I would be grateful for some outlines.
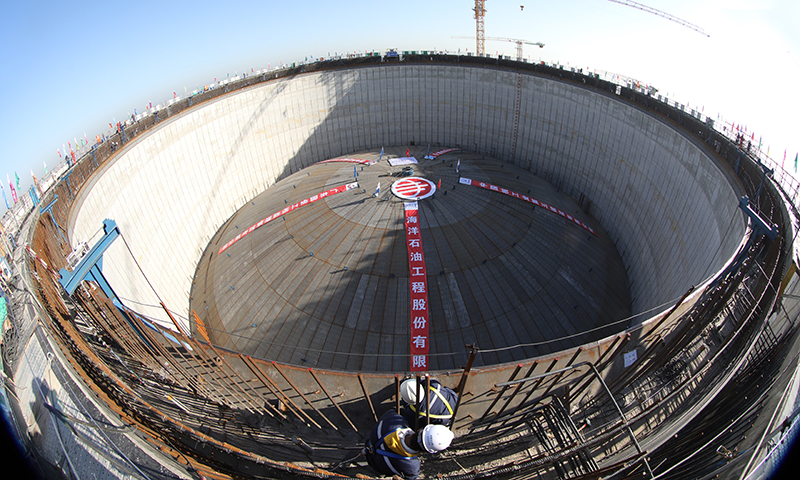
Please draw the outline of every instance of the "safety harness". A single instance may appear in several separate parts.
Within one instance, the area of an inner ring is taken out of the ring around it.
[[[382,445],[388,447],[385,442],[386,438],[395,433],[404,429],[403,427],[399,427],[390,431],[381,437],[377,444],[373,446],[368,438],[364,449],[362,451],[363,454],[370,453],[377,453],[384,457],[384,461],[388,468],[396,475],[403,476],[402,473],[398,472],[392,464],[389,458],[393,458],[397,459],[406,460],[417,457],[419,455],[404,456],[391,451],[386,448],[381,448]],[[378,425],[377,431],[380,432],[383,423],[382,419]]]
[[[419,455],[411,455],[407,456],[401,455],[386,449],[380,448],[381,444],[382,445],[386,446],[385,439],[389,436],[399,431],[404,429],[400,427],[393,430],[382,436],[377,445],[378,446],[374,446],[370,445],[369,439],[364,449],[365,453],[377,453],[387,457],[398,459],[403,459],[414,458]]]
[[[454,412],[452,408],[448,402],[440,392],[438,385],[436,388],[432,387],[429,387],[429,390],[433,392],[441,401],[447,409],[449,413],[448,415],[441,415],[429,414],[430,418],[439,419],[448,419],[452,418]],[[409,405],[409,408],[414,412],[419,414],[420,416],[429,415],[423,412],[418,412],[414,405]],[[432,408],[433,404],[432,402],[431,406]]]
[[[345,466],[357,460],[362,456],[368,454],[377,453],[385,457],[404,460],[418,457],[418,455],[403,456],[387,449],[380,448],[381,444],[388,447],[386,443],[386,438],[395,433],[405,429],[402,427],[398,427],[388,432],[380,438],[376,446],[371,445],[369,438],[366,444],[359,454],[351,458],[343,460],[331,467],[334,470],[342,466]],[[387,458],[384,458],[385,463],[394,474],[402,476],[401,472],[398,472]],[[377,431],[380,432],[383,423],[382,419],[378,425]]]

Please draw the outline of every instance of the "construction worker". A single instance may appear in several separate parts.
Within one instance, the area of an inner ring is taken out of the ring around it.
[[[429,398],[425,393],[427,380],[420,380],[419,385],[416,378],[411,378],[404,381],[400,386],[400,395],[404,403],[402,414],[409,424],[415,426],[415,416],[419,415],[419,425],[432,424],[437,424],[449,426],[452,420],[454,409],[458,401],[458,395],[451,389],[442,385],[439,381],[430,378],[430,416],[427,415]],[[421,395],[421,400],[417,401],[418,391]]]
[[[390,410],[383,415],[372,431],[362,451],[369,465],[374,469],[384,475],[396,475],[402,478],[413,480],[418,477],[420,470],[420,461],[418,457],[422,452],[437,453],[449,447],[454,437],[453,433],[446,427],[439,425],[429,425],[417,431],[412,430],[405,419],[394,411]]]

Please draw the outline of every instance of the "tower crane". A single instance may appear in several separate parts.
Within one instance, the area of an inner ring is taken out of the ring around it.
[[[476,51],[478,56],[483,56],[485,52],[484,43],[484,17],[486,12],[485,5],[485,0],[475,0],[474,17],[476,20]]]
[[[645,12],[653,14],[674,22],[698,32],[708,37],[711,37],[704,32],[702,28],[698,26],[667,13],[634,1],[624,0],[608,0],[611,2],[635,8]]]
[[[537,42],[531,42],[526,40],[510,38],[498,37],[485,37],[485,40],[499,41],[503,41],[512,42],[516,44],[516,51],[517,61],[522,61],[523,55],[523,45],[533,45],[538,46],[543,49],[545,43]],[[454,36],[450,38],[471,39],[475,37],[461,36]]]

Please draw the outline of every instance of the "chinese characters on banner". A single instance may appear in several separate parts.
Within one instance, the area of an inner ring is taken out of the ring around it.
[[[247,229],[243,231],[219,249],[218,255],[222,253],[236,242],[256,229],[273,220],[300,207],[304,206],[326,197],[352,189],[357,187],[359,183],[356,182],[336,187],[323,192],[286,207],[282,210],[278,211],[254,224]]]
[[[578,219],[553,206],[519,193],[507,189],[483,182],[461,177],[458,182],[462,184],[475,186],[514,197],[541,207],[565,218],[580,226],[596,236],[597,234],[594,229]]]
[[[404,206],[405,212],[405,224],[410,274],[410,300],[411,342],[410,346],[411,360],[410,371],[428,371],[428,366],[427,362],[429,350],[429,316],[427,278],[422,245],[418,206],[418,202],[405,202]]]

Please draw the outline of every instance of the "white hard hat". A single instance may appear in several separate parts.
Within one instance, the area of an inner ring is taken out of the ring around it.
[[[411,405],[415,405],[417,402],[417,380],[413,377],[402,382],[400,386],[400,396],[407,404]],[[424,386],[420,384],[419,390],[424,392]]]
[[[453,432],[448,428],[442,425],[428,425],[421,430],[419,434],[419,442],[428,453],[435,453],[444,450],[449,447],[454,437]]]

